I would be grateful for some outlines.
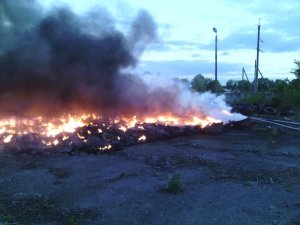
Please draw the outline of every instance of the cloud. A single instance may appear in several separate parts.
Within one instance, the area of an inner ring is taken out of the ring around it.
[[[263,36],[264,43],[262,43],[262,49],[266,51],[275,53],[286,52],[291,52],[300,51],[300,44],[299,46],[300,40],[300,36],[296,37],[290,37],[283,34],[277,33],[273,32],[275,33],[267,33],[263,35],[264,37]]]
[[[12,48],[16,42],[18,42],[25,31],[30,29],[41,19],[42,15],[42,10],[38,4],[33,4],[36,2],[33,0],[17,0],[13,1],[9,0],[1,0],[0,3],[0,54]]]
[[[231,35],[222,40],[219,40],[218,44],[219,50],[227,51],[229,50],[248,49],[255,49],[256,47],[257,34],[255,32],[251,31],[234,31],[236,32],[229,34]]]
[[[192,61],[184,60],[173,60],[171,61],[142,61],[136,69],[136,73],[137,72],[141,74],[145,73],[159,74],[163,76],[168,76],[187,77],[192,78],[196,75],[200,73],[209,77],[213,77],[214,71],[214,63],[207,61],[200,61],[196,60]],[[221,62],[218,64],[219,78],[221,81],[225,81],[234,77],[236,77],[236,79],[240,79],[241,73],[242,64]]]
[[[263,42],[260,43],[260,49],[264,51],[273,52],[285,52],[300,51],[300,34],[297,29],[298,34],[281,31],[279,25],[278,28],[268,25],[264,26],[262,23],[261,28],[261,32],[260,37]],[[218,41],[218,49],[221,51],[238,50],[243,49],[247,49],[252,50],[256,49],[257,43],[257,27],[256,29],[250,30],[235,31],[225,38]],[[204,49],[213,49],[215,44],[211,43],[211,44],[201,47]],[[300,22],[300,16],[299,19]]]

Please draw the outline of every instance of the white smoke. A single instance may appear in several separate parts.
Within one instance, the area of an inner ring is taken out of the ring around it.
[[[159,89],[162,89],[173,97],[173,105],[174,113],[179,116],[181,115],[192,114],[196,116],[203,117],[211,117],[215,119],[220,120],[225,124],[231,121],[238,121],[247,118],[243,115],[238,113],[231,113],[231,108],[225,101],[225,95],[217,95],[210,92],[200,93],[192,91],[192,90],[179,80],[173,79],[167,76],[151,75],[147,74],[142,76],[142,78],[148,87],[150,96]],[[160,96],[160,98],[156,101],[163,101],[160,99],[164,99],[164,96]]]

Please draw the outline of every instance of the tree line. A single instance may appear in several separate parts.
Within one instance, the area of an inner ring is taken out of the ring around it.
[[[295,66],[290,72],[295,75],[295,79],[290,80],[288,79],[281,79],[271,80],[267,78],[262,78],[258,79],[258,93],[253,94],[253,83],[246,80],[228,80],[225,86],[223,86],[217,81],[213,80],[209,78],[205,78],[202,74],[198,74],[190,81],[186,79],[181,79],[181,81],[191,88],[193,91],[200,92],[210,91],[219,94],[223,94],[226,90],[231,91],[243,92],[245,97],[241,99],[242,102],[255,103],[261,103],[270,104],[276,107],[283,108],[287,108],[293,106],[300,106],[300,60],[294,60]]]

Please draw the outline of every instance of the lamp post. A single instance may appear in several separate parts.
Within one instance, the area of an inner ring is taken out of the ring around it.
[[[217,39],[218,41],[217,34],[217,30],[214,26],[213,31],[216,35],[215,36],[215,81],[217,81]]]

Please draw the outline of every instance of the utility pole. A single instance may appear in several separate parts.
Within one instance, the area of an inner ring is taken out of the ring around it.
[[[249,81],[248,76],[243,66],[243,69],[242,80],[244,80],[244,75],[249,83]]]
[[[255,94],[258,90],[258,78],[259,64],[259,60],[260,44],[260,40],[261,42],[260,35],[260,20],[261,20],[259,17],[258,28],[257,43],[257,47],[255,66],[255,70],[254,87],[254,92]]]
[[[243,91],[244,87],[243,89],[244,81],[244,73],[245,71],[243,66],[242,71],[242,78],[241,91],[241,97],[244,97],[244,89]]]
[[[217,81],[217,43],[218,39],[217,34],[217,30],[214,26],[213,31],[216,35],[215,36],[215,81]]]
[[[258,89],[258,80],[256,78],[256,72],[257,62],[255,59],[254,77],[253,88],[253,93],[256,93]]]
[[[244,77],[246,77],[246,78],[249,83],[249,80],[246,72],[243,66],[242,71],[242,83],[241,92],[241,96],[244,97]]]

